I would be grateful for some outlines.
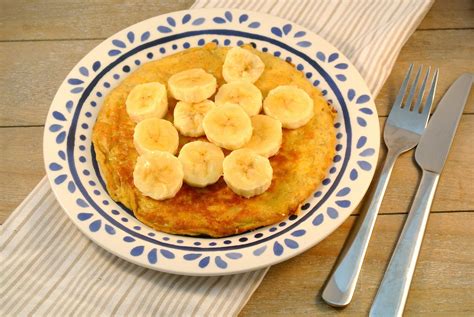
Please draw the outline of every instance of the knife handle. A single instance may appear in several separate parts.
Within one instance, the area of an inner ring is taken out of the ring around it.
[[[406,221],[379,288],[371,308],[369,316],[373,317],[377,316],[402,316],[408,293],[424,234],[432,202],[438,181],[440,175],[429,171],[423,170],[423,175]]]
[[[393,151],[389,149],[377,183],[370,199],[370,203],[367,208],[364,206],[361,210],[360,215],[346,242],[334,268],[326,284],[322,293],[323,300],[328,304],[335,307],[343,307],[349,304],[352,298],[367,249],[376,220],[389,180],[394,164],[400,153],[399,151]]]

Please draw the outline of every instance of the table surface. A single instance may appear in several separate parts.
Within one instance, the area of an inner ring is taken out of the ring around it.
[[[155,15],[188,8],[193,0],[138,1],[92,0],[85,5],[82,1],[45,0],[41,1],[2,0],[0,23],[0,135],[0,222],[1,224],[44,175],[41,144],[45,118],[51,101],[62,80],[81,57],[108,36],[130,25]],[[471,92],[435,197],[422,248],[406,306],[405,315],[474,315],[474,94]],[[321,289],[358,214],[358,210],[339,228],[325,240],[305,253],[290,260],[272,267],[260,286],[241,312],[241,316],[282,315],[366,315],[368,311],[405,218],[420,178],[420,173],[414,162],[414,151],[401,155],[395,167],[386,193],[352,304],[342,310],[336,310],[324,304],[320,297]],[[393,71],[376,100],[380,123],[382,128],[408,64],[413,63],[440,67],[440,79],[436,96],[436,102],[454,79],[464,72],[474,72],[474,19],[473,2],[469,0],[437,1],[401,51]],[[386,155],[382,146],[380,160]]]

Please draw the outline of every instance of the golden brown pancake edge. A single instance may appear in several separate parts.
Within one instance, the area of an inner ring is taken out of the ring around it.
[[[169,77],[178,72],[191,68],[202,68],[216,77],[219,86],[225,83],[220,72],[228,49],[211,43],[202,47],[189,49],[143,65],[120,83],[105,99],[93,130],[92,138],[97,160],[111,197],[133,211],[136,217],[142,222],[159,231],[176,234],[221,237],[240,233],[279,222],[297,211],[299,206],[319,185],[325,177],[334,155],[336,139],[333,124],[335,113],[315,87],[291,64],[269,54],[258,51],[249,46],[244,47],[251,50],[261,58],[265,65],[265,71],[255,84],[265,97],[270,90],[280,85],[295,85],[305,90],[314,100],[314,115],[310,122],[303,127],[293,130],[284,129],[282,146],[278,154],[269,159],[273,168],[273,179],[270,188],[263,194],[247,199],[234,194],[226,185],[222,178],[216,184],[202,188],[194,188],[185,184],[174,198],[161,201],[156,201],[141,194],[133,184],[133,169],[138,155],[133,144],[133,132],[135,123],[130,120],[125,109],[125,101],[128,94],[135,85],[154,81],[166,84]],[[168,94],[169,111],[165,119],[172,120],[172,113],[176,101]],[[197,139],[180,136],[180,148],[186,143]]]

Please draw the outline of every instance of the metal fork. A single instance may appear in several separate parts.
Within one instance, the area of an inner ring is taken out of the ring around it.
[[[384,134],[384,140],[388,150],[385,161],[368,207],[362,209],[358,220],[348,239],[326,284],[322,294],[323,300],[331,306],[343,307],[349,304],[353,295],[361,268],[379,209],[395,162],[400,155],[416,146],[427,124],[433,101],[438,77],[438,68],[434,73],[428,95],[423,106],[422,103],[423,97],[430,72],[430,67],[427,71],[417,95],[416,102],[412,105],[420,76],[422,72],[422,65],[419,69],[412,84],[405,102],[403,102],[414,64],[411,64],[394,103],[385,125]]]

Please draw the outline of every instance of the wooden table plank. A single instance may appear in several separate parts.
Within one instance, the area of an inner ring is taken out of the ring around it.
[[[0,223],[2,223],[10,213],[26,196],[41,178],[44,173],[42,155],[42,139],[43,127],[31,127],[29,128],[0,128],[1,138],[1,145],[0,150],[3,154],[0,163],[0,192],[5,193],[0,200]],[[442,212],[474,210],[474,187],[472,181],[474,177],[474,146],[474,115],[464,115],[462,119],[450,154],[439,184],[432,208],[432,212]],[[420,173],[413,160],[413,150],[401,156],[394,169],[381,209],[381,213],[407,213],[410,203],[415,193],[420,177]],[[385,156],[385,150],[382,146],[382,152],[379,158],[380,162]],[[379,123],[383,126],[385,119],[381,118]],[[354,214],[358,213],[359,209],[355,209]],[[10,182],[13,177],[15,182]]]
[[[88,52],[101,41],[79,41],[9,42],[0,43],[0,73],[9,75],[0,77],[0,94],[2,98],[0,105],[0,126],[29,125],[43,125],[51,102],[59,86],[73,66]],[[470,58],[474,50],[474,30],[447,30],[443,31],[417,31],[402,50],[392,73],[376,100],[379,115],[383,116],[387,115],[410,62],[419,64],[431,65],[440,67],[441,73],[436,98],[436,102],[453,81],[461,74],[469,71],[474,72],[474,60]],[[472,93],[464,113],[474,113],[474,93]],[[466,43],[468,37],[473,37],[472,42]]]
[[[474,177],[474,167],[472,163],[474,159],[474,115],[463,115],[447,161],[440,179],[437,191],[433,203],[432,210],[440,212],[474,210],[474,186],[472,180]],[[414,152],[413,150],[402,155],[395,165],[381,208],[381,212],[388,213],[407,212],[409,209],[420,179],[422,174],[414,161]],[[380,161],[385,157],[385,148],[383,145],[379,160]],[[385,120],[381,119],[381,126],[384,126]]]
[[[82,1],[68,1],[66,5],[64,0],[2,0],[2,16],[0,32],[0,40],[20,40],[95,39],[99,38],[104,39],[121,30],[131,25],[152,17],[170,12],[187,9],[193,4],[195,0],[143,0],[139,1],[127,0],[91,0],[86,3]]]
[[[0,126],[43,125],[51,103],[57,90],[62,82],[75,64],[89,51],[102,41],[89,41],[19,42],[8,42],[0,43],[0,73],[5,75],[0,77],[0,94],[3,98],[0,102]]]
[[[0,128],[0,151],[1,155],[0,162],[0,223],[4,222],[9,214],[20,204],[42,178],[45,174],[42,155],[42,142],[43,128],[39,127],[33,127],[29,128]]]
[[[452,0],[448,1],[444,0],[435,1],[431,9],[427,14],[422,22],[417,29],[445,29],[468,28],[474,28],[474,4],[472,0]]]
[[[63,0],[44,0],[40,1],[22,0],[3,0],[1,4],[2,15],[0,33],[0,40],[88,39],[105,38],[128,26],[154,16],[178,10],[188,9],[195,2],[191,0],[160,0],[132,1],[110,0],[106,1],[96,0],[88,1],[86,6],[82,1],[68,1],[67,10]],[[472,1],[468,0],[454,0],[452,1],[436,1],[431,10],[420,25],[420,29],[467,28],[474,28]]]
[[[331,308],[323,303],[320,297],[322,287],[340,251],[355,218],[354,215],[324,241],[301,255],[285,262],[272,267],[260,286],[243,309],[240,316],[318,316],[325,315],[352,316],[366,316],[384,272],[385,267],[389,259],[405,217],[401,215],[383,215],[378,218],[373,237],[366,258],[352,303],[343,310]],[[471,315],[474,310],[472,295],[474,291],[474,257],[465,255],[472,255],[474,251],[472,224],[474,220],[474,213],[453,213],[449,214],[431,214],[408,299],[404,316],[446,316],[451,313],[456,316]]]
[[[391,73],[376,99],[377,108],[380,115],[385,116],[389,113],[396,95],[407,70],[410,64],[439,67],[440,73],[435,101],[436,104],[456,78],[462,74],[467,72],[474,73],[474,30],[435,30],[431,31],[416,31],[410,38],[402,49]],[[472,90],[465,109],[465,113],[474,113],[474,93]]]

